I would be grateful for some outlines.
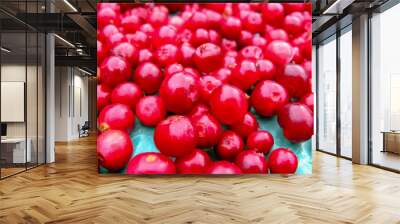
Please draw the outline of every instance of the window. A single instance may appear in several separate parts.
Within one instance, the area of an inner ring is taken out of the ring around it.
[[[324,43],[320,44],[318,50],[318,95],[318,134],[318,149],[332,153],[336,153],[336,131],[336,85],[336,79],[337,75],[336,68],[336,36],[333,36]]]

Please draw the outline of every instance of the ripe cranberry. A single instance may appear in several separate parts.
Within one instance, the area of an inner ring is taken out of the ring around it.
[[[303,63],[304,59],[299,48],[300,47],[293,47],[293,57],[292,62],[298,64],[299,64]]]
[[[146,62],[141,64],[136,68],[134,76],[134,80],[137,85],[147,94],[152,94],[158,91],[163,80],[163,75],[160,69],[154,64],[150,62]]]
[[[233,131],[243,138],[247,138],[247,136],[253,132],[258,130],[259,126],[258,122],[256,118],[251,112],[247,112],[241,121],[240,121],[236,123],[231,126],[231,130]]]
[[[122,42],[113,47],[112,49],[112,53],[113,55],[122,57],[128,61],[131,65],[136,65],[138,60],[139,54],[137,48],[128,42]]]
[[[154,140],[155,144],[162,154],[174,157],[179,157],[190,154],[191,152],[195,150],[196,142],[196,138],[195,129],[192,124],[188,117],[175,115],[169,117],[165,120],[159,123],[155,129],[154,134]]]
[[[237,56],[231,55],[230,54],[230,52],[232,52],[232,51],[227,52],[224,58],[224,67],[229,69],[233,69],[237,66],[238,62]],[[233,51],[234,53],[235,52],[237,51]],[[229,56],[228,54],[228,53],[229,53]]]
[[[97,23],[99,27],[103,27],[108,24],[113,24],[118,25],[119,21],[119,14],[113,9],[108,7],[100,9],[97,13]]]
[[[253,132],[247,137],[247,141],[246,141],[248,149],[253,149],[257,151],[258,152],[265,153],[269,153],[269,152],[272,148],[274,144],[274,139],[273,137],[268,131],[264,130],[261,130]]]
[[[222,52],[220,47],[212,43],[207,43],[200,45],[196,50],[194,56],[194,61],[198,69],[203,72],[209,72],[213,71],[222,66],[223,60]]]
[[[288,42],[289,41],[289,37],[287,32],[283,29],[274,29],[270,31],[265,33],[265,38],[270,42],[275,40],[279,40]]]
[[[209,109],[205,104],[199,103],[197,104],[196,104],[192,110],[187,116],[191,118],[191,119],[197,116],[201,116],[200,115],[209,113]]]
[[[134,147],[129,136],[126,132],[119,130],[109,130],[102,133],[97,137],[97,153],[99,161],[99,165],[107,169],[112,172],[114,172],[123,169],[129,160],[132,153]]]
[[[173,162],[169,158],[165,156],[160,153],[154,152],[145,152],[137,155],[130,160],[127,166],[125,173],[128,174],[139,174],[137,175],[144,174],[175,174],[176,170]]]
[[[120,32],[112,34],[109,38],[108,37],[106,44],[107,42],[108,47],[113,48],[119,44],[123,42],[129,41],[128,40],[124,34]]]
[[[207,16],[205,13],[197,11],[195,11],[186,23],[186,27],[192,30],[195,30],[199,28],[208,28],[209,23],[208,22]]]
[[[306,105],[299,103],[288,103],[279,111],[278,116],[278,121],[283,130],[283,134],[288,140],[293,142],[298,143],[305,141],[311,138],[313,134],[313,128],[314,124],[313,113]]]
[[[178,49],[176,45],[170,44],[164,44],[166,45],[162,45],[157,51],[157,60],[160,66],[161,65],[163,67],[167,66],[167,65],[179,62],[180,58],[179,59]]]
[[[195,52],[195,50],[191,45],[187,43],[188,44],[182,44],[179,49],[179,51],[181,59],[181,63],[186,66],[192,66],[194,64],[193,60],[193,56]]]
[[[165,104],[168,111],[179,114],[182,114],[190,111],[198,100],[200,99],[200,87],[199,80],[186,72],[179,72],[165,78],[160,88],[159,93]]]
[[[150,62],[154,61],[154,59],[152,51],[148,49],[142,49],[139,51],[138,64],[140,64],[146,62]]]
[[[222,38],[221,47],[224,52],[229,51],[235,51],[237,48],[237,42],[235,40],[225,39],[227,38]]]
[[[245,93],[238,88],[231,85],[225,84],[213,91],[210,100],[210,106],[212,114],[223,124],[231,125],[242,120],[248,109],[248,104]]]
[[[287,14],[284,20],[283,27],[283,28],[290,33],[294,35],[296,35],[302,32],[304,28],[303,24],[304,22],[304,20],[302,16],[295,15],[291,14],[288,15]]]
[[[265,23],[278,27],[282,24],[285,17],[285,10],[282,4],[278,3],[266,3],[268,4],[263,4],[262,11],[262,15]]]
[[[253,36],[254,35],[250,32],[245,30],[241,30],[243,31],[240,31],[240,33],[238,41],[239,43],[242,47],[247,46],[252,44]]]
[[[230,80],[231,83],[236,86],[243,90],[247,90],[259,80],[259,74],[258,74],[256,65],[254,61],[245,59],[240,62],[235,68],[232,72],[232,76]]]
[[[305,95],[301,98],[300,102],[304,104],[314,113],[314,95],[313,93],[309,93]]]
[[[284,41],[279,40],[275,40],[275,41],[270,42],[267,46],[265,50],[265,56],[273,62],[279,65],[284,65],[290,62],[293,58],[293,50],[290,44]]]
[[[251,98],[251,103],[254,108],[259,115],[270,117],[275,115],[285,104],[289,102],[289,96],[285,88],[279,84],[273,81],[269,80],[264,80],[256,85],[252,93]]]
[[[178,34],[178,42],[183,44],[184,43],[191,43],[194,37],[194,33],[190,30],[189,29],[185,29],[179,33]]]
[[[265,59],[261,59],[256,61],[257,70],[260,80],[273,80],[275,77],[277,71],[276,70],[275,65],[269,60]]]
[[[266,174],[268,171],[268,166],[263,154],[259,153],[254,150],[246,150],[242,152],[236,157],[235,164],[244,172],[242,173],[257,174],[255,173]]]
[[[243,23],[244,28],[249,31],[253,33],[258,33],[263,32],[264,25],[263,23],[263,19],[260,13],[256,12],[249,12],[247,16],[244,18]]]
[[[120,130],[129,131],[133,129],[135,121],[135,116],[128,106],[127,106],[123,104],[111,104],[103,108],[98,117],[98,121],[99,129],[102,133],[103,132],[109,129],[116,129]]]
[[[218,161],[216,162],[215,162],[210,166],[208,170],[208,174],[242,174],[242,172],[238,166],[237,166],[233,163],[226,161]]]
[[[110,56],[104,60],[100,67],[101,79],[102,82],[107,85],[112,87],[115,86],[120,83],[127,81],[132,75],[131,69],[131,65],[124,59],[122,57],[114,56]]]
[[[166,25],[162,26],[156,31],[154,36],[153,39],[153,44],[155,47],[159,47],[166,44],[175,44],[177,41],[176,36],[177,38],[177,31],[175,27],[171,25]]]
[[[221,29],[222,34],[226,37],[231,39],[235,39],[238,38],[242,29],[242,25],[241,20],[235,17],[231,16],[229,16],[222,20],[222,23],[220,27]]]
[[[118,85],[113,89],[111,96],[111,102],[115,104],[115,103],[119,103],[124,104],[128,106],[134,111],[137,103],[139,100],[143,95],[143,94],[140,88],[134,83],[129,82],[125,82]]]
[[[108,24],[103,28],[102,29],[98,36],[98,39],[104,43],[107,43],[109,38],[114,34],[119,32],[119,31],[118,27],[112,24]]]
[[[223,83],[229,83],[232,75],[232,71],[230,69],[226,68],[223,68],[216,70],[211,73],[211,77],[212,76],[219,80]]]
[[[208,30],[201,28],[197,29],[196,29],[192,38],[191,41],[192,45],[197,47],[198,46],[205,43],[210,42],[210,39]]]
[[[308,77],[302,66],[295,64],[287,64],[284,68],[283,72],[277,75],[276,80],[279,83],[286,89],[291,97],[297,97],[297,98],[301,97],[307,93],[308,89]]]
[[[168,23],[168,11],[164,11],[157,8],[153,8],[153,9],[150,14],[148,20],[149,23],[155,27],[159,27],[163,25]]]
[[[107,86],[103,84],[99,84],[98,86],[97,84],[97,109],[99,112],[106,106],[111,103],[111,96],[110,98],[111,93],[110,93],[111,91]]]
[[[212,115],[204,113],[200,115],[191,117],[191,120],[196,132],[197,140],[196,145],[200,148],[206,148],[211,147],[217,144],[221,136],[223,130],[220,124]]]
[[[304,11],[305,5],[307,4],[301,3],[284,3],[283,5],[286,13],[288,14],[294,12],[300,11]]]
[[[219,33],[214,30],[210,30],[208,31],[209,35],[209,38],[210,42],[216,44],[220,44],[221,40],[221,37]]]
[[[217,152],[220,157],[225,160],[230,160],[230,161],[234,160],[237,155],[244,149],[244,143],[242,139],[239,135],[232,131],[225,131],[222,135],[219,142],[217,146]]]
[[[208,102],[210,97],[211,97],[212,92],[217,88],[222,85],[222,81],[213,76],[209,75],[207,75],[200,78],[201,96],[201,100],[202,98],[203,102]]]
[[[267,40],[263,37],[259,35],[255,35],[254,37],[253,35],[252,41],[252,45],[257,46],[263,48],[267,45]]]
[[[178,72],[180,72],[184,70],[184,68],[181,64],[177,63],[173,63],[175,64],[171,64],[167,66],[164,70],[164,76],[167,77],[174,74]]]
[[[263,52],[261,48],[259,47],[250,45],[250,46],[243,47],[239,54],[239,56],[243,59],[252,59],[257,60],[262,58],[263,56]]]
[[[145,48],[149,47],[150,43],[150,37],[145,33],[141,31],[136,31],[134,34],[130,35],[126,35],[126,39],[127,38],[129,42],[133,44],[139,48]]]
[[[141,98],[137,104],[136,107],[136,114],[139,120],[143,125],[150,126],[154,126],[156,125],[164,119],[166,115],[166,109],[164,104],[161,98],[157,96],[146,96],[142,98]]]
[[[169,20],[168,24],[174,26],[177,30],[181,30],[183,28],[184,24],[184,20],[179,16],[171,16],[169,19]]]
[[[269,160],[268,162],[270,173],[288,174],[292,174],[296,172],[298,164],[298,160],[296,154],[293,153],[290,149],[284,148],[279,148],[274,150],[273,150],[269,156]]]
[[[182,70],[187,74],[192,76],[196,79],[200,79],[200,74],[196,69],[189,67],[187,67]]]
[[[122,17],[121,22],[121,26],[125,34],[126,33],[133,33],[137,31],[139,27],[141,22],[140,21],[139,17],[133,14],[132,14]]]
[[[105,57],[106,59],[108,52],[108,51],[106,47],[101,41],[97,41],[97,56],[98,64],[101,64]]]
[[[202,11],[206,14],[209,28],[218,29],[222,21],[222,17],[223,18],[221,14],[216,12],[212,10],[204,10]]]
[[[191,153],[182,157],[176,159],[175,164],[178,173],[181,174],[205,174],[212,162],[210,158],[206,152],[202,150],[196,149]]]

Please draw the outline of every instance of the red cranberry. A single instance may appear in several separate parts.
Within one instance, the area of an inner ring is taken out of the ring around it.
[[[255,174],[259,173],[262,174],[266,174],[268,171],[268,166],[263,154],[259,153],[254,150],[246,150],[242,152],[236,157],[235,164],[244,172],[242,173]]]
[[[251,112],[247,112],[241,121],[240,121],[236,123],[231,126],[231,130],[238,134],[239,135],[243,138],[247,138],[247,136],[253,132],[258,130],[259,126],[258,122],[256,118]]]
[[[136,65],[138,60],[139,54],[139,53],[135,46],[134,46],[128,42],[122,42],[113,47],[112,52],[113,55],[122,57],[128,61],[131,65]]]
[[[261,59],[256,61],[257,70],[259,75],[259,78],[262,80],[273,80],[275,77],[277,71],[275,65],[269,60],[265,59]]]
[[[188,112],[188,117],[192,118],[191,119],[197,116],[198,116],[209,113],[209,109],[205,104],[199,103],[198,104],[197,103],[189,114]]]
[[[277,27],[281,25],[282,24],[285,17],[285,10],[282,4],[278,3],[266,3],[268,4],[263,4],[262,11],[262,15],[265,23],[270,24]]]
[[[234,160],[237,155],[244,149],[244,143],[241,137],[234,132],[232,131],[225,131],[222,135],[218,144],[217,148],[217,152],[219,156],[223,159],[232,161],[233,160]]]
[[[97,84],[97,109],[99,112],[106,106],[111,103],[111,96],[110,98],[111,92],[110,94],[111,90],[108,87],[103,84],[99,84],[98,86]]]
[[[198,100],[200,99],[200,87],[199,80],[193,76],[185,72],[179,72],[165,78],[160,88],[159,93],[164,102],[166,106],[167,110],[178,114],[182,114],[190,111]]]
[[[137,85],[147,94],[152,94],[158,91],[158,89],[159,89],[163,79],[163,75],[160,69],[154,64],[150,62],[146,62],[141,64],[136,68],[134,76],[134,80]]]
[[[131,69],[131,65],[124,59],[120,57],[116,56],[110,56],[104,60],[100,67],[101,79],[101,81],[107,85],[112,87],[115,86],[120,83],[127,81],[132,75]]]
[[[290,62],[293,58],[293,50],[290,44],[284,41],[279,40],[275,40],[275,41],[270,42],[267,46],[265,50],[265,54],[267,58],[271,60],[273,62],[279,65],[284,65]]]
[[[226,68],[223,68],[216,70],[210,74],[212,75],[212,76],[219,80],[223,83],[225,83],[225,84],[230,82],[232,74],[232,71],[230,69]]]
[[[305,141],[311,138],[313,134],[314,119],[312,111],[305,105],[300,103],[289,103],[280,110],[278,114],[278,121],[283,130],[283,133],[286,138],[291,141],[297,143]]]
[[[171,64],[167,66],[164,70],[164,76],[167,77],[174,74],[178,72],[180,72],[184,70],[184,68],[181,64],[177,63],[173,63],[175,64]]]
[[[190,154],[191,152],[195,150],[196,142],[196,137],[195,130],[191,122],[188,117],[182,116],[171,116],[166,119],[158,124],[154,132],[154,141],[158,149],[165,155],[175,157],[179,157]]]
[[[133,129],[135,121],[135,116],[128,106],[127,106],[123,104],[111,104],[103,108],[98,117],[98,121],[99,129],[102,133],[103,132],[109,129],[116,129],[120,130],[129,131]]]
[[[265,33],[265,35],[266,39],[270,42],[276,40],[280,40],[288,42],[289,41],[289,37],[287,32],[283,29],[274,29],[270,31]]]
[[[139,51],[138,64],[140,64],[146,62],[152,62],[154,59],[152,51],[148,49],[142,49]]]
[[[205,43],[198,47],[195,52],[194,57],[194,61],[198,69],[203,72],[210,72],[222,66],[223,61],[221,60],[223,59],[222,52],[220,47],[212,43]]]
[[[243,25],[245,29],[253,33],[259,33],[263,31],[263,19],[260,13],[255,12],[251,12],[244,18],[243,23]]]
[[[307,93],[308,89],[308,77],[302,66],[295,64],[287,64],[284,68],[283,72],[276,77],[276,81],[282,85],[284,87],[285,87],[291,97],[297,97],[297,98],[301,97]]]
[[[114,24],[118,25],[119,19],[119,15],[114,9],[106,7],[101,9],[97,12],[97,22],[99,27],[103,27],[108,24]]]
[[[215,162],[210,166],[208,170],[208,174],[242,174],[242,172],[239,167],[238,167],[233,163],[226,161],[218,161],[216,162]]]
[[[256,85],[252,93],[251,98],[251,103],[254,108],[259,115],[270,117],[275,115],[285,104],[289,102],[289,96],[285,88],[279,84],[273,81],[269,80],[264,80]]]
[[[126,16],[121,19],[121,26],[124,32],[127,33],[133,33],[137,31],[140,25],[140,21],[139,17],[133,14],[129,14],[131,15]]]
[[[292,174],[296,172],[298,164],[298,160],[296,154],[293,153],[290,149],[284,148],[279,148],[274,150],[273,150],[269,156],[269,160],[268,163],[270,172],[274,174],[274,173],[285,174]]]
[[[114,103],[119,103],[124,104],[128,106],[134,111],[137,103],[139,100],[143,95],[143,94],[140,88],[134,83],[129,82],[125,82],[120,84],[113,89],[111,96],[111,102]]]
[[[300,102],[304,104],[313,112],[314,112],[314,95],[313,93],[309,93],[305,95],[301,98]]]
[[[200,78],[201,93],[201,97],[204,102],[208,102],[210,97],[211,97],[212,92],[217,88],[222,85],[222,81],[213,76],[209,75],[207,75]]]
[[[257,60],[262,58],[263,56],[263,52],[261,48],[259,47],[250,45],[250,46],[245,47],[240,51],[239,56],[243,59],[252,59]]]
[[[235,39],[238,38],[242,29],[242,25],[241,20],[235,17],[229,16],[222,20],[221,29],[222,34],[226,37],[231,39]]]
[[[220,122],[224,124],[231,125],[242,120],[247,111],[248,107],[248,103],[244,92],[237,88],[228,84],[224,84],[215,90],[213,92],[210,99],[210,107],[213,114]]]
[[[176,45],[170,44],[164,44],[166,45],[162,45],[157,51],[157,60],[160,66],[161,65],[163,67],[167,66],[167,65],[179,62],[180,58],[179,59],[178,49]]]
[[[134,147],[129,136],[126,132],[119,130],[109,130],[102,133],[97,137],[97,153],[99,160],[99,165],[107,169],[112,172],[118,171],[124,168],[126,164],[129,160],[132,153]]]
[[[269,152],[272,148],[274,144],[274,139],[272,135],[267,131],[263,130],[259,130],[259,131],[252,132],[247,138],[247,141],[246,141],[248,149],[253,149],[257,151],[258,152],[265,153],[269,153]]]
[[[170,25],[164,25],[166,26],[162,26],[157,30],[153,39],[153,42],[154,46],[159,47],[166,44],[175,44],[177,41],[177,31],[175,27]]]
[[[106,59],[108,52],[108,51],[106,47],[101,41],[97,41],[97,56],[98,64],[101,64],[105,57]]]
[[[182,44],[180,48],[179,47],[179,51],[181,59],[181,63],[186,66],[192,66],[194,64],[193,60],[193,56],[195,52],[195,49],[189,44]]]
[[[212,162],[210,158],[206,152],[202,150],[197,149],[192,152],[192,153],[176,159],[175,164],[177,170],[179,174],[205,174],[207,170],[212,163]]]
[[[202,148],[206,148],[211,147],[217,144],[219,140],[222,133],[222,128],[220,124],[212,115],[208,114],[202,114],[197,116],[193,116],[191,119],[193,126],[194,126],[197,138],[197,147]]]
[[[144,174],[175,174],[176,170],[173,162],[169,158],[165,156],[160,153],[154,152],[145,152],[137,155],[130,160],[127,166],[125,173],[128,174],[139,174],[137,175]]]
[[[142,98],[141,98],[137,104],[136,107],[136,114],[138,118],[141,123],[147,126],[154,126],[156,125],[164,119],[166,115],[166,109],[164,104],[161,98],[157,96],[146,96]]]
[[[247,90],[259,80],[259,74],[258,74],[256,65],[254,61],[245,59],[240,62],[235,68],[232,72],[232,76],[230,80],[231,83],[236,86],[243,90]]]

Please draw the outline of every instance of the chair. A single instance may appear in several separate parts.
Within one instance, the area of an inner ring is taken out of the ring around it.
[[[90,136],[89,135],[90,125],[89,121],[85,121],[85,122],[81,127],[78,123],[78,126],[79,138],[84,137]]]

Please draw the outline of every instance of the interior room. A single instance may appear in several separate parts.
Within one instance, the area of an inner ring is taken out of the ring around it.
[[[140,62],[159,62],[157,43],[150,31],[160,31],[158,22],[178,26],[195,11],[205,6],[190,1],[187,6],[137,3],[138,8],[151,8],[162,5],[161,9],[168,12],[165,18],[155,16],[154,21],[130,27],[137,35],[131,35],[112,19],[116,13],[118,21],[133,14],[125,12],[126,8],[136,8],[118,2],[133,4],[134,1],[88,0],[0,0],[0,118],[1,132],[0,157],[0,223],[251,223],[400,223],[400,215],[400,127],[400,71],[398,59],[400,32],[397,28],[400,18],[400,3],[396,0],[336,0],[278,1],[243,3],[223,2],[209,5],[207,21],[220,18],[225,22],[228,18],[245,23],[250,12],[260,17],[264,27],[252,36],[251,45],[263,45],[263,54],[272,38],[282,38],[293,51],[287,64],[297,64],[299,49],[293,36],[281,36],[284,25],[267,21],[266,4],[273,4],[271,11],[283,9],[282,21],[287,17],[308,19],[313,27],[308,27],[312,44],[312,63],[307,65],[312,77],[310,90],[314,97],[310,112],[314,121],[314,136],[305,145],[311,147],[309,155],[297,154],[310,158],[309,170],[311,174],[302,175],[299,169],[292,170],[294,174],[283,173],[273,174],[266,156],[263,161],[268,167],[265,174],[233,175],[120,175],[123,173],[101,173],[103,158],[99,156],[98,140],[105,127],[98,125],[99,99],[105,96],[99,87],[102,82],[98,62],[103,42],[112,45],[112,41],[137,42],[135,47],[142,48],[150,40],[155,42],[154,46],[141,49]],[[236,50],[223,52],[231,60],[238,60],[243,39],[223,37],[217,43],[225,41],[226,47],[236,46]],[[104,18],[116,28],[104,31],[97,20],[99,9],[97,3],[109,3]],[[135,148],[157,147],[144,143],[138,147],[138,140],[129,129],[124,131]],[[145,21],[150,11],[138,9],[132,23]],[[108,32],[118,34],[115,41],[100,39]],[[243,24],[239,30],[244,36],[251,31]],[[218,30],[217,34],[224,35],[220,25],[204,30]],[[161,67],[162,81],[167,78],[168,69]],[[244,98],[250,98],[255,85],[248,88]],[[285,103],[299,103],[299,97],[293,97]],[[137,82],[132,66],[132,77],[125,79],[131,82]],[[190,64],[184,69],[194,72],[196,65]],[[270,37],[268,32],[277,31],[279,37]],[[274,62],[278,67],[275,75],[282,75],[279,63]],[[154,162],[156,157],[147,157],[144,162]],[[226,66],[224,72],[238,71]],[[178,156],[171,161],[174,167],[178,162]],[[140,121],[134,109],[136,126]],[[151,129],[144,128],[140,131],[153,133]],[[112,141],[116,146],[124,141]],[[296,13],[299,7],[304,14]],[[206,71],[197,75],[202,78]],[[147,93],[140,97],[152,95]]]

